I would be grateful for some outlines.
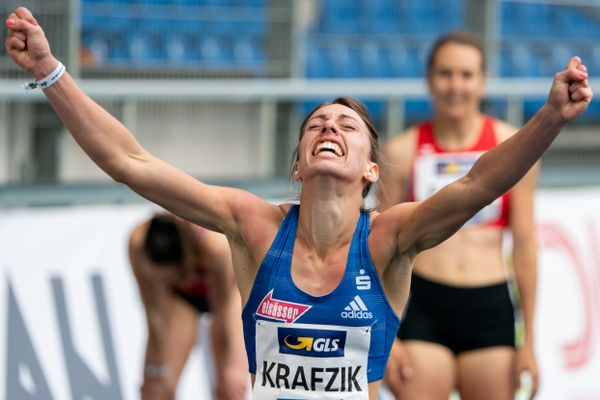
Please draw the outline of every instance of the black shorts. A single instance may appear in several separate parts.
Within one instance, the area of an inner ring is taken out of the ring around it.
[[[191,306],[199,313],[210,312],[210,308],[208,298],[204,295],[192,294],[182,291],[174,289],[175,295],[182,299]]]
[[[481,287],[455,287],[434,282],[413,274],[410,299],[397,336],[403,340],[419,340],[441,344],[451,350],[454,354],[494,346],[506,346],[515,347],[515,318],[507,282]]]

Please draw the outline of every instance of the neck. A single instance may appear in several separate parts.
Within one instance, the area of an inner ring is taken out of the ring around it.
[[[361,190],[343,185],[339,182],[316,182],[312,185],[303,184],[300,201],[301,205],[298,225],[297,238],[308,247],[314,250],[319,257],[325,258],[329,251],[341,247],[351,241],[360,213],[362,203]]]
[[[433,132],[437,142],[442,147],[448,149],[462,149],[468,147],[473,144],[479,136],[483,122],[483,115],[478,112],[472,114],[468,117],[459,119],[447,118],[440,116],[435,116],[433,123]]]

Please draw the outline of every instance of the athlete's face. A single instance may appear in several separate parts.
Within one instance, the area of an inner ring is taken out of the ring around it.
[[[316,175],[328,175],[351,181],[366,180],[364,183],[377,181],[378,165],[370,160],[371,144],[369,129],[359,114],[350,108],[340,104],[331,104],[318,109],[309,117],[303,131],[299,146],[299,159],[297,164],[295,177],[304,181]]]
[[[485,82],[482,55],[478,49],[473,46],[449,42],[438,49],[428,76],[428,84],[433,98],[436,115],[453,119],[460,119],[479,112],[480,103],[485,91]]]

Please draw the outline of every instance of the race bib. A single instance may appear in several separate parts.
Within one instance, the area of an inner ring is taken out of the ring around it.
[[[471,168],[475,162],[484,152],[467,152],[463,153],[436,153],[421,155],[416,160],[414,173],[415,191],[415,200],[422,201],[426,199],[447,185],[464,176]],[[466,223],[469,224],[477,224],[489,222],[500,218],[502,210],[500,198],[496,200],[481,210]]]
[[[368,400],[367,364],[371,338],[370,327],[325,326],[319,325],[275,322],[256,320],[256,358],[257,368],[253,394],[256,399],[282,400],[339,399]]]

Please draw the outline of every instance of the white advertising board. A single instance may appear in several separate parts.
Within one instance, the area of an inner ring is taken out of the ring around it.
[[[47,208],[0,208],[0,399],[90,399],[133,400],[138,398],[146,336],[144,316],[135,283],[128,264],[126,250],[127,237],[134,226],[152,213],[153,208],[147,205],[99,205]],[[542,380],[538,400],[588,400],[600,398],[600,189],[540,190],[537,199],[536,208],[540,249],[536,333],[536,347]],[[208,378],[211,366],[204,361],[206,351],[195,350],[186,368],[178,392],[178,399],[209,399]]]
[[[542,191],[538,196],[536,206],[539,249],[539,264],[536,327],[536,347],[541,379],[541,385],[538,400],[585,400],[600,399],[600,189],[564,189]]]
[[[97,399],[138,399],[146,340],[145,319],[137,288],[127,260],[127,238],[134,226],[151,215],[154,209],[143,205],[108,205],[100,206],[11,209],[0,210],[0,363],[0,399]],[[192,355],[184,372],[177,398],[186,399],[210,399],[203,346]]]

